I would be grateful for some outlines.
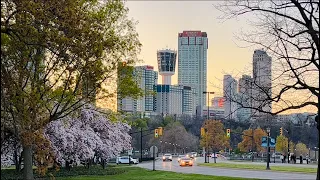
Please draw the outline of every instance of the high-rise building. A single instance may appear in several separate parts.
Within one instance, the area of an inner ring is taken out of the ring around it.
[[[237,81],[230,75],[224,75],[223,82],[223,95],[225,100],[224,104],[224,108],[225,118],[228,119],[236,119],[237,116],[236,115],[237,105],[239,105],[235,102],[237,98]]]
[[[154,104],[155,103],[154,111],[158,114],[169,115],[180,115],[182,114],[193,115],[195,112],[194,100],[195,94],[191,87],[179,85],[156,85],[154,90],[155,90],[156,95],[155,96]]]
[[[271,98],[272,93],[271,89],[272,79],[271,70],[272,60],[270,56],[262,49],[263,50],[255,50],[253,56],[253,89],[252,93],[254,98],[253,105],[255,107],[267,112],[271,112],[272,108],[271,100],[267,100],[269,95]],[[255,110],[254,115],[258,116],[263,114],[265,113],[260,113],[256,111]]]
[[[158,67],[159,73],[162,77],[162,84],[169,85],[171,85],[171,76],[175,74],[176,55],[177,55],[176,51],[170,50],[171,49],[168,49],[164,50],[158,50],[157,53]]]
[[[238,97],[237,101],[244,107],[248,107],[247,108],[243,108],[239,107],[239,108],[237,111],[238,120],[241,121],[246,121],[251,119],[252,109],[249,107],[252,107],[252,100],[253,102],[252,93],[252,80],[251,76],[247,75],[242,75],[242,76],[239,80],[239,84]]]
[[[206,94],[203,94],[204,91],[207,91],[207,58],[208,40],[206,32],[196,31],[184,31],[178,34],[178,84],[181,85],[190,86],[195,89],[196,95],[197,96],[196,103],[197,106],[202,106],[202,107],[206,105]]]
[[[162,85],[156,85],[154,88],[155,93],[154,100],[154,110],[157,114],[170,115],[179,115],[184,114],[193,115],[195,112],[195,93],[194,88],[189,86],[179,85],[171,85],[171,76],[175,74],[176,51],[171,50],[167,49],[165,50],[157,50],[157,57],[158,63],[159,73],[162,77]]]
[[[144,66],[138,66],[134,67],[134,71],[133,72],[136,79],[136,81],[140,88],[143,90],[144,96],[138,99],[133,99],[129,97],[118,98],[118,102],[117,105],[118,111],[133,112],[150,113],[152,112],[154,108],[153,91],[154,86],[157,84],[158,77],[158,73],[155,71],[153,66],[146,65]]]

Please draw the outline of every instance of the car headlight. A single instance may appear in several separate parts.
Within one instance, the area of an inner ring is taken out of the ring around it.
[[[164,155],[162,158],[165,159]]]

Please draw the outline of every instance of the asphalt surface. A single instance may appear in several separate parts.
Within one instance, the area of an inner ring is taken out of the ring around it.
[[[193,166],[189,167],[180,167],[177,158],[173,158],[172,162],[168,161],[164,162],[161,160],[157,160],[155,164],[155,170],[171,171],[175,172],[184,173],[188,173],[208,175],[223,176],[234,177],[251,178],[264,179],[283,180],[290,179],[316,180],[316,174],[293,173],[285,172],[266,171],[252,170],[237,169],[217,168],[209,167],[197,166],[197,163],[204,163],[204,157],[198,157],[195,161]],[[138,165],[140,167],[153,170],[153,161],[148,162],[143,162]],[[234,162],[217,159],[217,163],[221,162],[232,163]],[[213,159],[210,159],[210,163],[213,163]],[[273,164],[270,164],[271,169]],[[281,164],[276,164],[279,165]]]

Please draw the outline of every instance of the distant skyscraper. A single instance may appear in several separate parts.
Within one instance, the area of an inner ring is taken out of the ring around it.
[[[251,76],[247,75],[242,75],[242,76],[239,80],[238,100],[244,107],[251,107],[252,101],[252,80]],[[243,121],[250,120],[251,116],[252,109],[248,108],[243,108],[239,107],[239,109],[237,112],[237,114],[239,121]]]
[[[272,93],[271,89],[272,79],[271,70],[272,60],[270,56],[269,57],[265,50],[255,50],[253,56],[253,96],[255,100],[253,102],[253,106],[267,112],[271,112],[272,108],[272,105],[270,101],[266,101],[269,95],[271,97]],[[261,115],[264,113],[254,112],[255,115]]]
[[[233,101],[236,100],[237,96],[237,81],[230,75],[224,75],[223,82],[223,93],[225,100],[224,104],[224,108],[225,118],[228,119],[236,119],[236,117],[237,103]]]
[[[167,49],[165,50],[158,50],[157,53],[158,67],[159,73],[162,77],[162,84],[169,85],[171,85],[171,76],[175,74],[176,55],[177,55],[176,51],[175,51]]]
[[[207,90],[207,58],[208,40],[206,32],[196,31],[184,31],[178,34],[178,84],[181,85],[190,86],[194,88],[196,92],[197,99],[196,106],[201,105],[202,107],[206,105],[206,94],[202,93]]]
[[[153,94],[153,89],[154,87],[157,83],[158,77],[158,73],[154,70],[153,66],[150,66],[147,65],[143,66],[138,66],[134,67],[134,76],[140,88],[143,90],[144,96],[136,100],[129,97],[125,97],[121,99],[119,97],[118,100],[118,111],[133,112],[144,112],[151,113],[153,110],[154,105]]]

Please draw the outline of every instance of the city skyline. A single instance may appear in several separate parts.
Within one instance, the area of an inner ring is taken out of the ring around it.
[[[158,71],[157,66],[157,50],[166,47],[174,50],[178,50],[178,33],[187,30],[207,32],[209,41],[208,45],[207,64],[207,90],[216,92],[213,97],[223,95],[223,76],[228,73],[238,80],[244,74],[252,76],[252,59],[254,50],[263,48],[256,46],[241,48],[249,45],[238,40],[234,35],[239,35],[242,31],[246,32],[255,29],[249,23],[247,19],[255,19],[251,14],[240,19],[231,19],[224,21],[218,18],[223,14],[213,6],[220,2],[197,2],[187,1],[165,2],[157,1],[153,2],[149,1],[129,1],[126,3],[129,10],[129,16],[139,22],[136,27],[142,47],[139,57],[144,62],[136,65],[151,65],[155,67],[155,71]],[[303,112],[314,112],[314,108],[306,107],[299,110],[286,112],[286,113]],[[178,84],[178,72],[172,78],[172,84]],[[159,79],[157,83],[161,83]]]

